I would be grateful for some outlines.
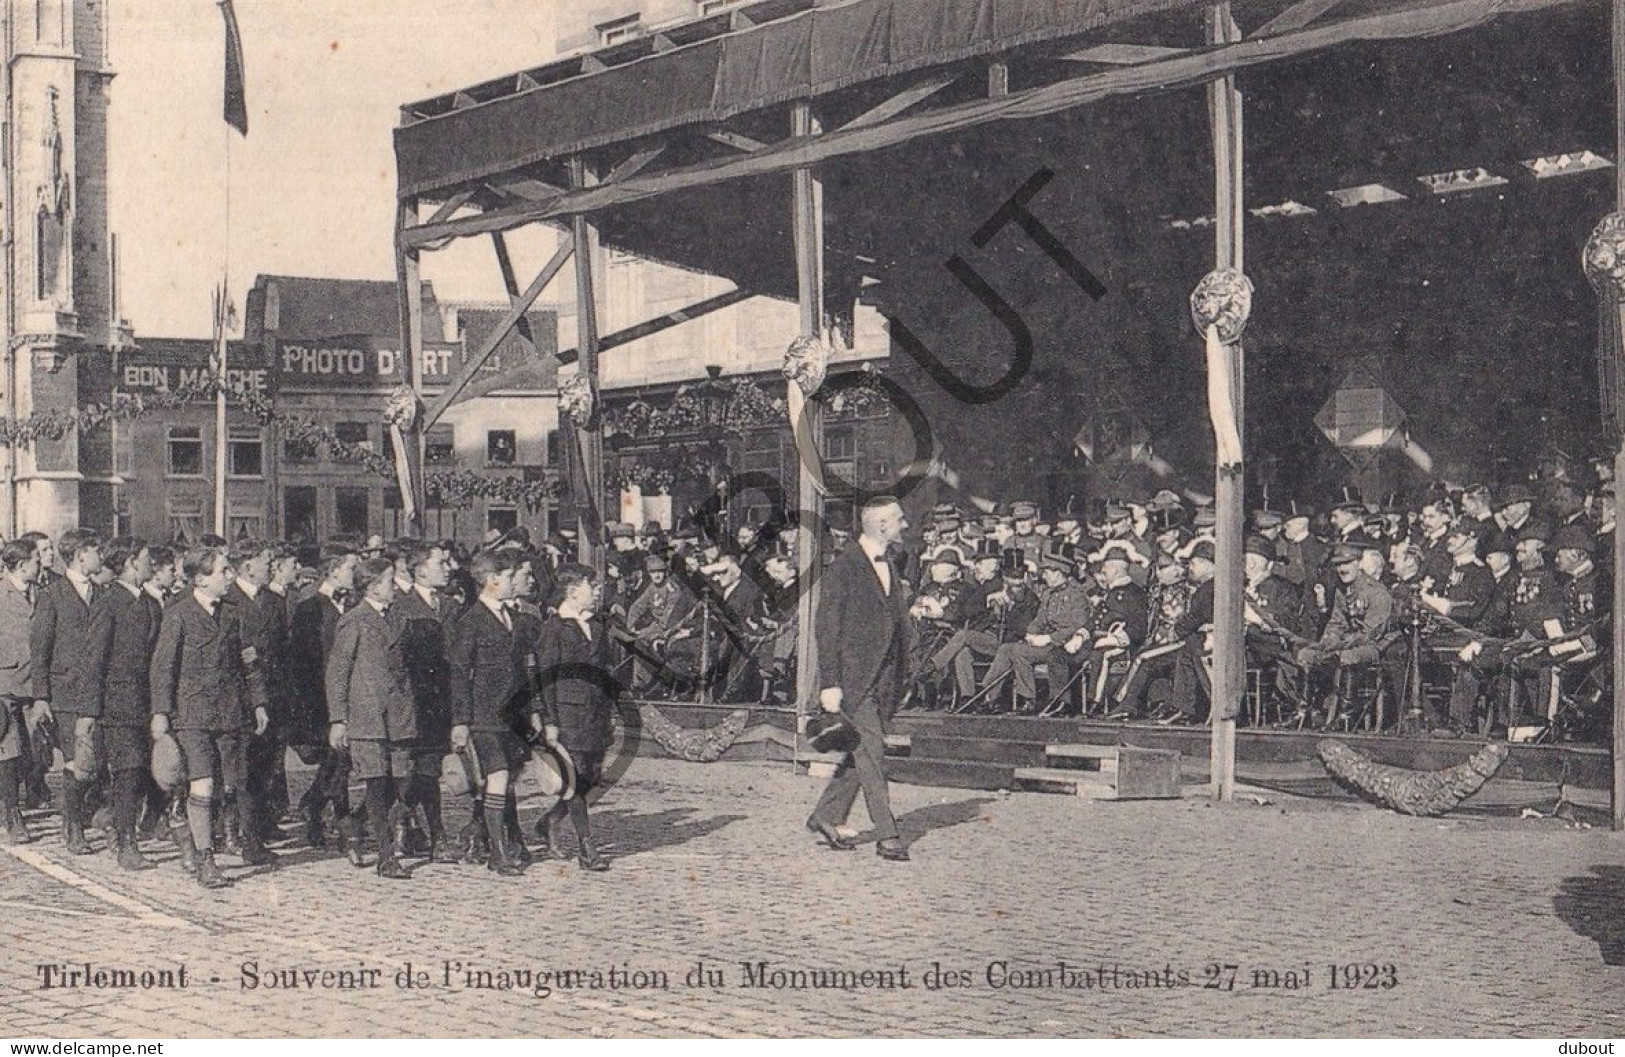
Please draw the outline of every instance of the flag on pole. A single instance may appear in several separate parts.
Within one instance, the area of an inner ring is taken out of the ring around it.
[[[225,29],[224,90],[224,120],[246,137],[248,129],[248,121],[245,92],[243,50],[238,26],[231,0],[220,0],[220,6],[224,19]]]

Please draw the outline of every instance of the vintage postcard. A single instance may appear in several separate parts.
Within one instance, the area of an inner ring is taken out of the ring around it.
[[[1625,1026],[1625,582],[1617,578],[1616,488],[1625,458],[1625,0],[5,0],[0,437],[0,1030],[16,1053],[163,1052],[82,1045],[288,1038],[1518,1038],[1604,1055]]]

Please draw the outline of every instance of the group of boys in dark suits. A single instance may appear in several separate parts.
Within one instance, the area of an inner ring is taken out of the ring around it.
[[[33,840],[18,805],[30,752],[51,752],[41,732],[52,727],[65,759],[61,797],[63,842],[74,853],[95,853],[86,828],[101,817],[122,867],[142,871],[155,865],[140,848],[141,835],[166,819],[183,865],[207,889],[231,883],[214,859],[222,847],[248,865],[273,866],[278,857],[266,847],[288,807],[284,761],[289,747],[318,769],[300,808],[311,845],[335,842],[360,867],[369,834],[381,877],[410,878],[402,859],[419,850],[432,861],[455,861],[458,849],[446,837],[439,779],[446,756],[457,750],[473,774],[474,819],[463,830],[464,855],[503,875],[518,875],[536,856],[520,834],[513,782],[538,742],[573,765],[560,767],[574,779],[556,807],[536,823],[542,854],[568,859],[561,824],[571,820],[583,869],[608,868],[592,838],[586,809],[613,737],[617,686],[595,573],[575,564],[545,571],[561,602],[548,614],[521,598],[537,557],[515,549],[480,552],[473,558],[463,599],[449,590],[453,556],[445,544],[399,541],[387,555],[362,556],[344,544],[329,548],[317,587],[297,602],[289,593],[299,566],[290,549],[266,542],[207,540],[182,555],[128,536],[108,541],[76,528],[60,540],[62,574],[42,573],[38,542],[24,537],[0,547],[0,808],[10,841]],[[348,785],[360,781],[366,796],[352,810]],[[172,770],[163,789],[153,778]]]

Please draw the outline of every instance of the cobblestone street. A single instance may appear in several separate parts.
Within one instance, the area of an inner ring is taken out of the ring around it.
[[[0,854],[0,904],[8,922],[0,969],[0,1034],[16,1036],[533,1035],[1484,1035],[1625,1035],[1625,838],[1552,820],[1418,820],[1351,806],[1295,801],[1215,807],[1203,801],[1119,803],[894,786],[896,808],[914,844],[909,865],[819,849],[801,823],[823,783],[791,775],[787,766],[640,761],[597,807],[598,831],[615,864],[607,875],[584,874],[573,862],[538,864],[521,879],[501,879],[473,866],[422,866],[411,882],[389,882],[293,844],[279,869],[253,875],[223,858],[239,883],[219,894],[201,892],[172,862],[133,879],[106,856],[68,857],[54,837]],[[40,964],[187,971],[185,989],[41,988]],[[797,988],[796,970],[875,970],[861,989]],[[345,979],[282,970],[362,970]],[[766,962],[767,974],[754,987],[743,966]]]

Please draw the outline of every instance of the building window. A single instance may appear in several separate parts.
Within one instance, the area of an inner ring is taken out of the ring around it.
[[[131,511],[128,499],[120,497],[116,504],[114,518],[114,534],[117,536],[132,535],[131,524]]]
[[[201,536],[203,510],[201,501],[196,499],[177,498],[169,501],[169,534],[173,538],[189,542],[195,541]]]
[[[742,440],[741,471],[764,473],[776,480],[780,477],[781,470],[780,457],[780,436],[777,428],[748,434]]]
[[[455,441],[454,428],[449,425],[437,425],[429,429],[425,435],[424,461],[429,464],[449,464],[455,462]]]
[[[550,430],[546,433],[545,442],[545,466],[558,466],[562,460],[561,447],[561,433],[557,430]]]
[[[264,535],[264,519],[261,511],[252,511],[240,513],[228,511],[227,526],[227,539],[234,541],[248,539],[262,539]]]
[[[356,446],[368,451],[376,450],[371,434],[370,426],[365,422],[337,422],[334,427],[334,432],[338,440],[344,444]]]
[[[134,476],[134,440],[131,429],[114,431],[113,442],[114,472],[122,477],[129,478]]]
[[[487,463],[494,466],[512,466],[516,461],[516,435],[514,430],[490,430],[487,435]]]
[[[337,487],[334,491],[335,515],[335,532],[365,536],[369,531],[369,518],[368,495],[366,488],[348,487]]]
[[[700,17],[710,16],[740,6],[749,0],[697,0],[698,13]]]
[[[628,40],[640,35],[642,29],[641,22],[641,14],[637,13],[602,23],[596,25],[600,46],[608,46]]]
[[[284,453],[285,461],[292,463],[306,463],[315,462],[320,454],[318,446],[315,441],[307,438],[289,436],[284,443]]]
[[[516,508],[510,507],[487,507],[487,529],[505,533],[518,526],[518,513]]]
[[[263,477],[263,441],[261,433],[257,430],[243,430],[235,429],[230,431],[228,442],[228,474],[233,477],[258,478]]]
[[[203,475],[204,457],[202,430],[200,426],[177,426],[168,428],[167,439],[168,452],[167,471],[170,476],[199,477]]]
[[[316,489],[312,486],[292,486],[284,489],[283,521],[285,537],[289,540],[307,544],[314,544],[318,538]]]
[[[832,476],[837,480],[851,485],[856,483],[856,443],[854,431],[850,426],[832,426],[825,431],[825,452],[824,469],[826,474]]]

